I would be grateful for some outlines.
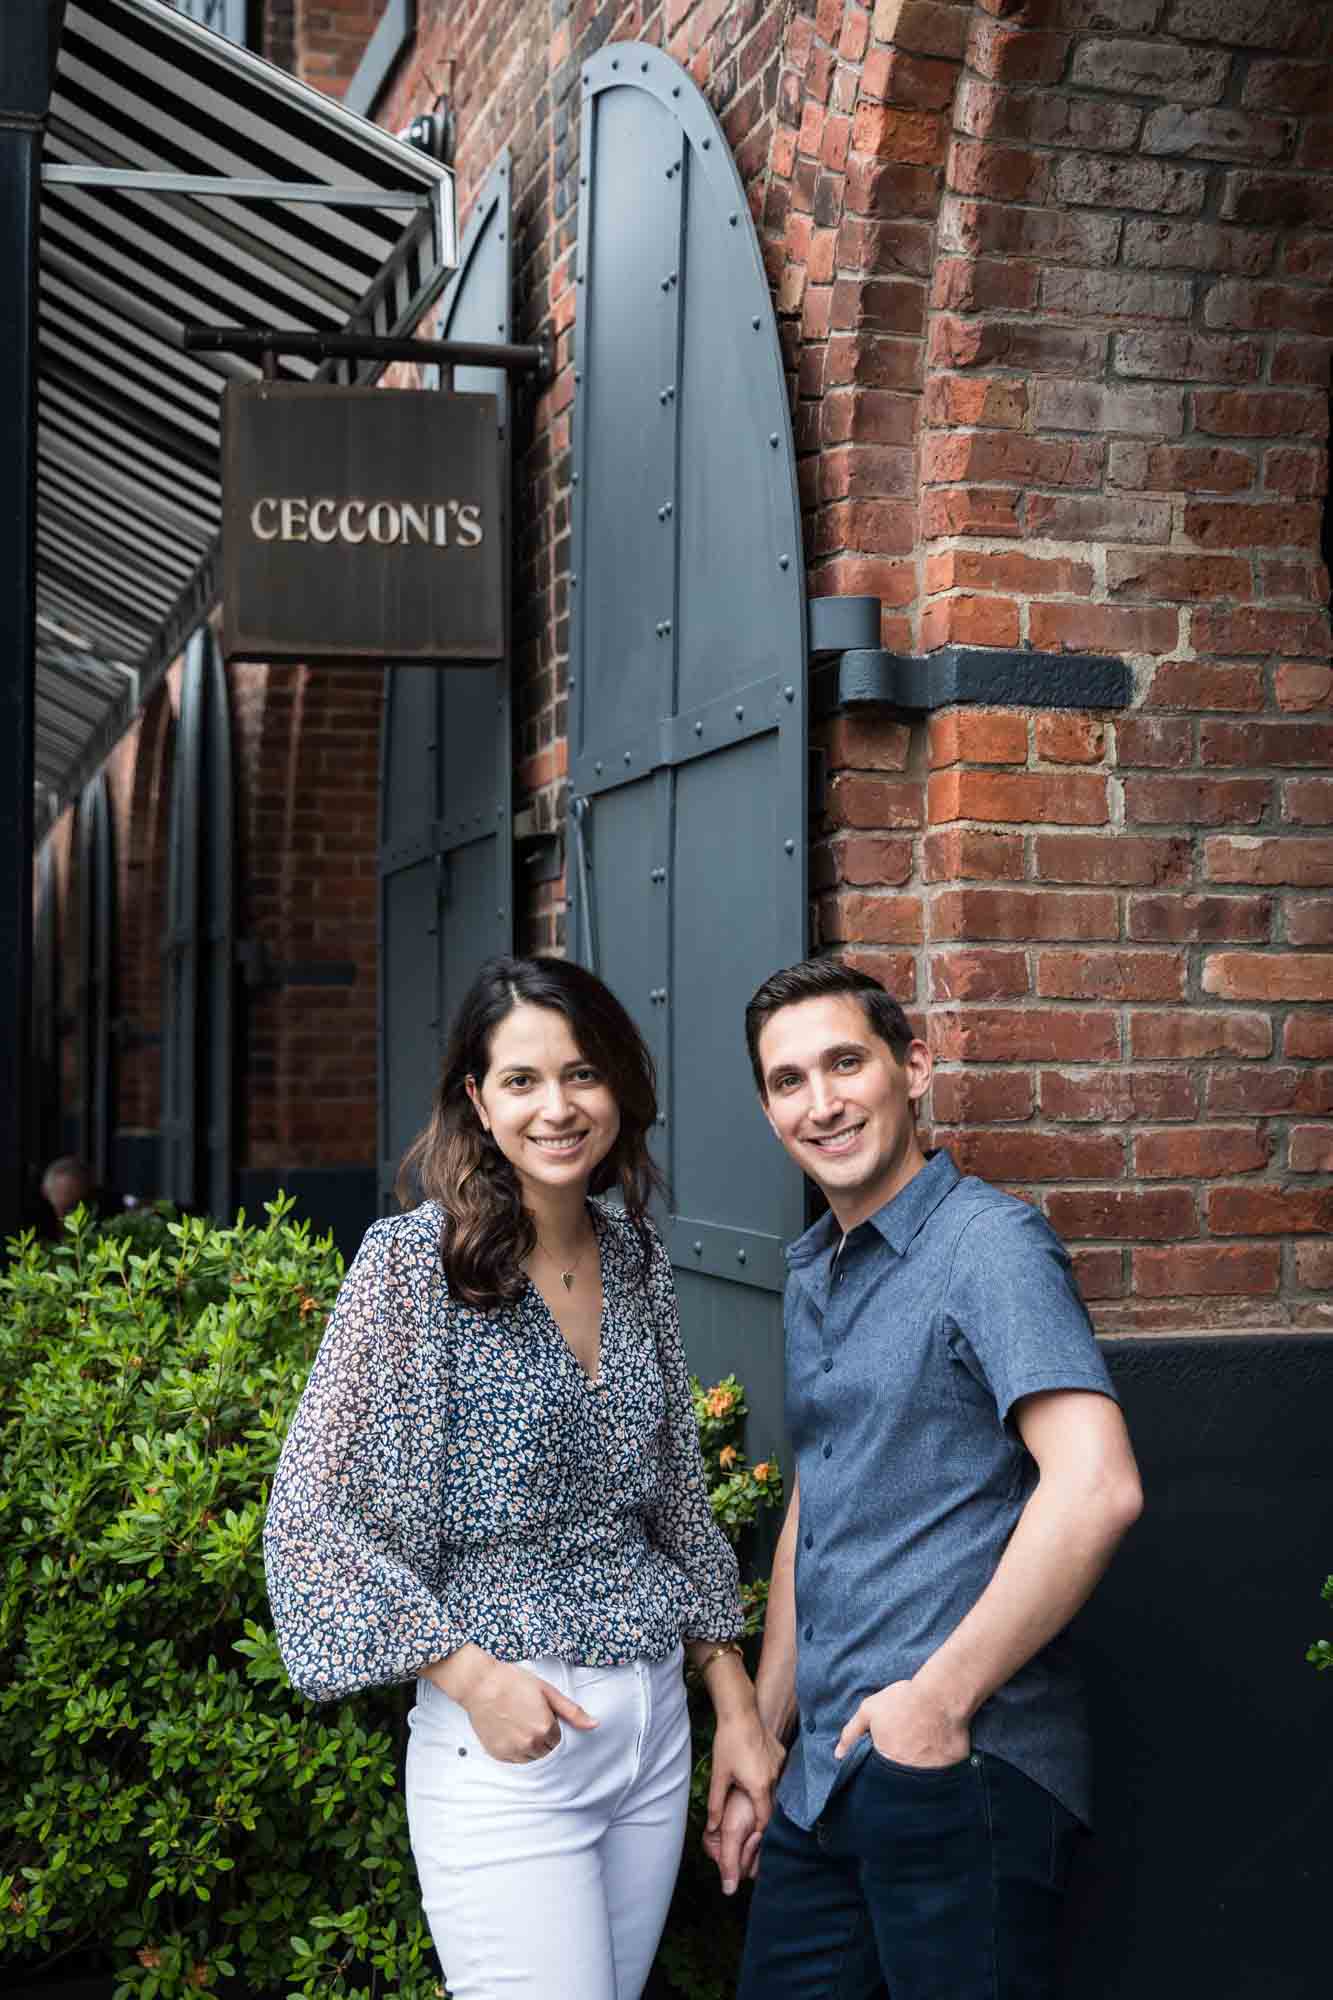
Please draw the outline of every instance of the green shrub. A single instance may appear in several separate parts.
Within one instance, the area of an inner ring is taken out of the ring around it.
[[[179,1212],[170,1202],[162,1201],[118,1211],[98,1222],[97,1233],[101,1236],[124,1241],[132,1251],[143,1255],[156,1248],[168,1253],[174,1248],[170,1224],[179,1220]]]
[[[379,1690],[317,1708],[290,1690],[268,1625],[260,1538],[268,1481],[344,1269],[330,1238],[315,1239],[280,1197],[260,1225],[160,1220],[167,1244],[77,1212],[57,1246],[22,1239],[0,1281],[0,1733],[0,1961],[14,1972],[92,1953],[115,1970],[117,2000],[285,1993],[313,2000],[437,2000],[438,1968],[418,1903],[399,1779],[409,1689]],[[721,1899],[692,1839],[661,1967],[672,1992],[708,2000],[735,1969],[736,1911]],[[716,1515],[734,1540],[781,1493],[775,1468],[746,1466],[735,1443],[745,1404],[733,1378],[695,1396]],[[763,1586],[748,1590],[751,1626],[761,1617]],[[695,1813],[706,1785],[706,1758],[694,1774]]]

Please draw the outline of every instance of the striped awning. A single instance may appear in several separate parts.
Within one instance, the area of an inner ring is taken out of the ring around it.
[[[212,603],[219,513],[220,394],[227,380],[257,380],[259,367],[238,357],[185,354],[181,329],[192,324],[411,335],[456,263],[453,182],[448,169],[158,0],[66,0],[44,151],[39,299],[38,488],[38,810],[44,820],[76,791]],[[375,365],[283,361],[279,377],[374,380]]]

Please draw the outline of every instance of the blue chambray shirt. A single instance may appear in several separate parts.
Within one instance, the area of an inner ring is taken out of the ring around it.
[[[1079,1389],[1115,1396],[1062,1245],[1036,1210],[980,1180],[961,1176],[947,1152],[939,1151],[898,1195],[850,1233],[836,1262],[839,1228],[828,1213],[789,1248],[785,1299],[787,1423],[797,1456],[801,1504],[795,1578],[799,1728],[778,1792],[785,1813],[807,1829],[871,1747],[868,1735],[837,1765],[832,1747],[862,1698],[915,1672],[959,1624],[988,1584],[1038,1475],[1009,1415],[1019,1398],[1038,1391]],[[1028,1773],[1086,1823],[1089,1817],[1089,1747],[1079,1680],[1065,1638],[1057,1638],[985,1702],[973,1720],[972,1743]]]

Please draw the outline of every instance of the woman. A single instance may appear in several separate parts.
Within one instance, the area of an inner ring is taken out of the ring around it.
[[[762,1728],[736,1640],[743,1627],[734,1555],[713,1522],[703,1479],[670,1265],[645,1213],[657,1179],[646,1145],[657,1112],[651,1058],[626,1012],[593,974],[559,959],[497,959],[482,969],[455,1022],[431,1122],[405,1158],[398,1194],[421,1205],[372,1226],[346,1278],[276,1472],[265,1538],[271,1608],[292,1682],[317,1700],[391,1681],[417,1679],[406,1774],[409,1826],[427,1914],[454,2000],[637,2000],[649,1972],[678,1870],[691,1765],[682,1653],[699,1667],[718,1713],[710,1824],[735,1783],[765,1819],[781,1751]]]

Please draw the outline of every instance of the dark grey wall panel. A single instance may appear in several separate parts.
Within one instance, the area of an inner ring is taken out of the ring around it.
[[[1333,1634],[1333,1609],[1319,1603],[1319,1588],[1333,1565],[1333,1463],[1328,1446],[1328,1413],[1333,1404],[1333,1336],[1118,1339],[1102,1344],[1131,1428],[1144,1479],[1147,1510],[1073,1631],[1088,1678],[1096,1753],[1096,1832],[1081,1858],[1068,1930],[1067,2000],[1175,2000],[1202,1994],[1225,2000],[1307,2000],[1327,1987],[1328,1825],[1333,1803],[1333,1686],[1303,1659],[1310,1641]]]
[[[777,331],[751,217],[720,125],[686,73],[654,47],[611,44],[584,66],[574,458],[570,734],[576,837],[571,843],[572,947],[608,980],[643,1028],[660,1068],[664,1125],[657,1138],[673,1194],[664,1225],[681,1286],[687,1349],[700,1370],[741,1373],[753,1401],[752,1443],[772,1451],[780,1425],[782,1243],[803,1227],[801,1183],[758,1115],[744,1049],[742,1008],[761,978],[805,952],[805,611],[794,459]]]

